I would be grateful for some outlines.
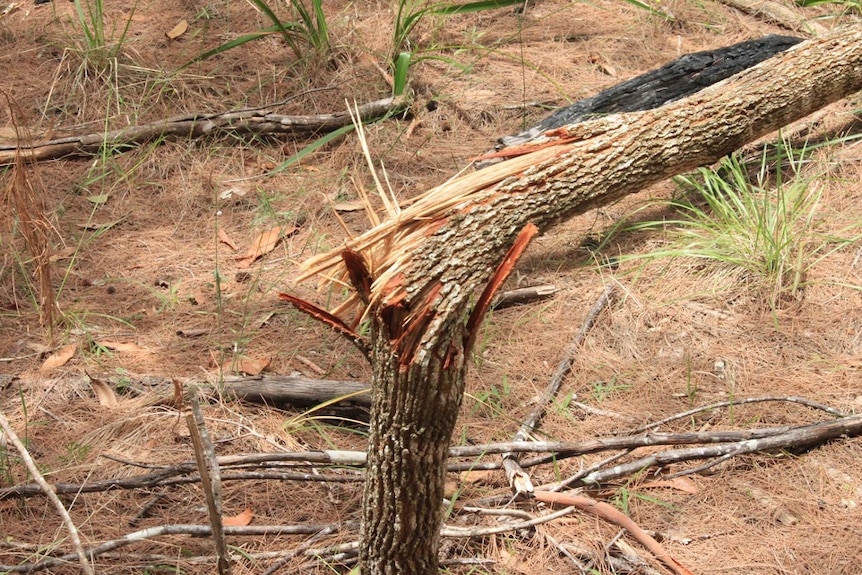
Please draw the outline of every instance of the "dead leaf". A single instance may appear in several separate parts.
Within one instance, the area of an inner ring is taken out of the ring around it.
[[[361,201],[356,201],[344,202],[340,202],[333,205],[334,209],[339,212],[351,212],[360,211],[364,210],[364,206]]]
[[[246,526],[250,524],[253,518],[253,513],[251,508],[246,508],[243,512],[235,516],[223,518],[222,523],[223,526]]]
[[[772,519],[784,525],[791,526],[797,524],[800,520],[794,513],[773,498],[765,491],[757,487],[752,486],[748,486],[749,495],[760,505],[769,511]]]
[[[252,376],[258,375],[266,369],[271,363],[271,357],[257,358],[246,357],[244,356],[225,362],[221,367],[222,371],[242,373]]]
[[[496,474],[497,470],[468,470],[470,471],[465,471],[460,474],[460,479],[463,484],[477,484],[489,482]]]
[[[218,236],[220,241],[230,247],[233,251],[237,251],[238,247],[223,229],[224,228],[218,228]]]
[[[644,488],[667,487],[679,490],[692,495],[696,494],[700,491],[695,484],[690,478],[684,477],[678,477],[668,480],[660,480],[645,482],[637,487]]]
[[[258,235],[248,252],[244,255],[236,258],[239,267],[243,268],[248,267],[257,259],[273,250],[276,246],[282,237],[286,237],[294,233],[298,229],[295,227],[274,227]]]
[[[179,410],[183,410],[184,401],[183,384],[180,380],[176,378],[172,378],[174,407]]]
[[[606,75],[613,77],[617,77],[616,69],[612,66],[602,63],[598,63],[598,67],[600,71]]]
[[[243,199],[248,193],[248,189],[238,186],[233,186],[222,191],[219,195],[219,200],[233,200],[238,201]]]
[[[101,406],[106,407],[114,407],[120,402],[114,389],[108,384],[102,380],[91,376],[87,374],[91,386]]]
[[[189,25],[187,20],[183,19],[176,24],[170,31],[166,32],[166,36],[171,40],[175,40],[185,33],[188,29]]]
[[[148,352],[146,349],[133,342],[118,340],[113,340],[108,339],[104,340],[96,340],[96,344],[112,351],[123,352]]]
[[[77,349],[77,345],[73,344],[65,345],[47,358],[39,369],[40,375],[46,375],[56,368],[61,366],[68,362],[74,355]]]
[[[75,255],[78,249],[78,246],[69,246],[55,252],[50,256],[49,260],[53,263],[63,259],[68,259]]]

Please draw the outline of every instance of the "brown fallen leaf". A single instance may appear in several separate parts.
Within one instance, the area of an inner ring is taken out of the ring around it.
[[[695,484],[690,478],[684,477],[678,477],[668,480],[658,480],[645,482],[637,486],[640,488],[646,488],[667,487],[679,490],[692,495],[696,494],[700,491]]]
[[[469,470],[461,473],[459,478],[463,484],[476,484],[491,482],[495,476],[496,478],[497,470]]]
[[[40,375],[46,375],[56,368],[61,366],[68,362],[74,355],[77,349],[77,344],[69,344],[61,348],[56,352],[50,355],[39,368]]]
[[[257,358],[252,358],[244,356],[223,363],[221,367],[222,371],[229,372],[243,373],[252,376],[258,375],[266,369],[271,363],[271,357]]]
[[[188,29],[189,25],[186,19],[181,19],[170,31],[166,32],[166,36],[171,40],[175,40],[185,33]]]
[[[286,237],[296,232],[297,227],[274,227],[258,235],[251,247],[246,254],[235,258],[239,267],[244,268],[248,267],[257,259],[273,250],[276,246],[282,237]]]
[[[246,526],[250,524],[253,518],[253,513],[251,508],[246,508],[243,512],[235,516],[223,518],[222,523],[223,526]]]
[[[218,236],[220,241],[230,247],[233,251],[237,251],[238,247],[237,246],[224,230],[223,228],[218,228]]]
[[[112,351],[123,352],[147,352],[147,350],[136,343],[127,341],[106,339],[104,340],[96,340],[96,344]]]
[[[333,209],[339,212],[351,212],[360,211],[364,210],[364,204],[358,200],[356,201],[341,202],[333,204]]]
[[[55,252],[50,256],[49,260],[53,263],[59,261],[63,259],[68,259],[75,255],[78,249],[78,246],[69,246]]]
[[[115,407],[119,402],[118,396],[113,388],[103,380],[93,377],[87,374],[91,386],[101,406],[106,407]]]

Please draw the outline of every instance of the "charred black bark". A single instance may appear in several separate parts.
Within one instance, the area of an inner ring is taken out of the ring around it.
[[[641,111],[655,108],[690,95],[755,65],[801,42],[800,38],[776,35],[771,35],[714,50],[687,54],[659,68],[613,86],[593,96],[557,110],[539,123],[520,133],[500,138],[497,149],[524,144],[549,130],[580,122],[593,116],[605,114]]]

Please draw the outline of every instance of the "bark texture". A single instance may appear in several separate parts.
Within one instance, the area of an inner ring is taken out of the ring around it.
[[[446,455],[460,404],[466,367],[463,350],[463,326],[455,324],[447,335],[426,348],[430,355],[428,361],[403,366],[398,355],[392,353],[391,333],[383,322],[376,322],[372,333],[373,373],[374,389],[366,476],[360,536],[362,573],[379,575],[436,574]]]
[[[306,268],[316,272],[347,263],[349,275],[372,319],[373,396],[368,475],[363,508],[361,558],[364,575],[388,574],[437,575],[437,544],[446,450],[462,394],[469,342],[479,327],[474,315],[468,320],[475,292],[496,281],[495,270],[520,232],[532,224],[544,231],[556,222],[606,204],[660,180],[715,161],[755,139],[862,89],[862,24],[796,46],[759,65],[689,97],[654,110],[610,116],[560,128],[544,136],[528,154],[453,181],[417,199],[395,219],[347,242],[345,263],[318,258]],[[359,253],[368,269],[358,269]]]

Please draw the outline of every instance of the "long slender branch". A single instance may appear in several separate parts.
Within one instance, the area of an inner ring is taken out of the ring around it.
[[[82,569],[86,575],[94,575],[94,571],[84,551],[77,528],[56,493],[44,478],[30,455],[28,450],[20,439],[1,409],[0,410],[0,426],[17,450],[29,472],[33,477],[40,490],[47,496],[58,512],[71,538],[75,551],[68,560],[78,559]]]
[[[265,109],[246,109],[212,114],[198,114],[105,132],[76,136],[70,136],[33,144],[16,146],[0,145],[0,166],[10,165],[18,153],[25,159],[38,161],[68,157],[88,157],[104,149],[122,150],[168,137],[195,138],[207,135],[232,133],[243,134],[307,134],[340,128],[350,124],[351,118],[346,112],[317,115],[279,115]],[[357,106],[362,121],[372,121],[405,109],[408,104],[407,98],[391,97]]]
[[[212,529],[209,525],[186,524],[174,524],[153,527],[129,533],[117,539],[111,540],[85,550],[86,556],[92,558],[136,542],[150,539],[167,535],[189,535],[201,537],[208,537],[212,535]],[[309,524],[303,525],[223,527],[225,535],[235,536],[307,535],[314,534],[332,526],[324,524]],[[0,571],[7,573],[26,573],[49,569],[64,565],[76,558],[78,554],[72,553],[49,558],[33,563],[28,563],[17,565],[0,565]]]
[[[522,461],[521,467],[530,467],[557,460],[601,452],[673,445],[711,444],[719,446],[715,452],[703,447],[686,451],[681,455],[660,456],[675,458],[658,460],[661,464],[720,456],[733,450],[736,445],[757,442],[757,447],[744,452],[813,446],[841,436],[852,437],[862,435],[862,414],[832,420],[796,426],[780,426],[737,431],[670,433],[651,432],[637,435],[609,437],[578,442],[508,442],[479,445],[450,447],[449,458],[476,458],[507,453],[535,453],[548,454]],[[285,464],[349,466],[363,467],[366,459],[365,453],[354,451],[309,451],[305,452],[243,454],[218,457],[217,462],[223,471],[222,480],[266,479],[299,481],[350,482],[362,481],[363,475],[358,471],[349,475],[303,473],[295,471],[261,471],[266,466],[278,468]],[[57,483],[53,488],[57,493],[66,494],[97,492],[113,489],[132,489],[197,482],[199,478],[194,473],[197,465],[193,462],[185,462],[142,475],[125,478],[115,478],[83,484]],[[0,500],[43,495],[43,490],[36,484],[23,484],[0,490]],[[449,462],[448,471],[461,471],[469,469],[499,469],[500,462]],[[747,402],[743,398],[735,404]],[[242,470],[251,466],[254,470]]]
[[[564,379],[571,370],[578,351],[601,311],[607,306],[614,288],[614,284],[609,284],[603,290],[596,302],[592,305],[574,339],[566,350],[553,375],[545,391],[533,409],[524,421],[515,435],[515,442],[524,442],[529,440],[544,415],[546,407],[557,395]],[[516,494],[534,491],[528,474],[521,468],[520,457],[513,452],[507,452],[503,454],[502,463],[509,484]]]

